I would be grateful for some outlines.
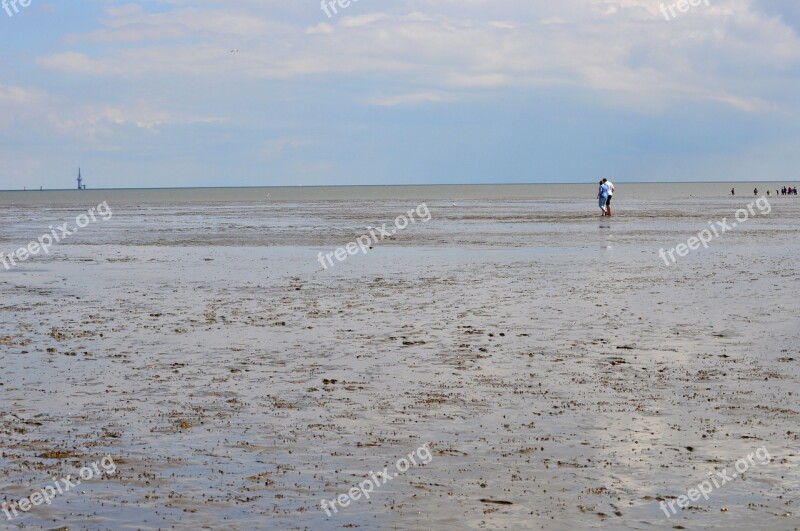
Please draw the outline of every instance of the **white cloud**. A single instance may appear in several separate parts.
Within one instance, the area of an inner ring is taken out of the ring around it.
[[[31,105],[41,101],[44,96],[40,90],[18,86],[0,84],[0,105],[16,106],[25,105]]]
[[[325,23],[321,23],[314,26],[308,27],[306,30],[306,34],[330,34],[334,32],[334,28],[331,24]]]
[[[76,75],[101,75],[110,73],[114,70],[109,70],[102,60],[93,59],[83,53],[71,52],[64,52],[42,57],[38,59],[38,64],[46,69],[58,71]]]
[[[38,58],[41,67],[69,74],[146,79],[151,76],[224,76],[232,80],[275,79],[338,75],[391,75],[384,80],[391,85],[416,85],[415,94],[439,94],[457,87],[482,90],[562,84],[603,92],[648,92],[668,100],[677,91],[681,99],[689,97],[719,101],[741,110],[760,111],[769,105],[746,103],[769,99],[771,71],[795,67],[800,59],[800,43],[794,31],[776,18],[753,9],[753,0],[730,0],[724,5],[699,6],[669,23],[658,14],[659,0],[563,0],[557,3],[508,0],[500,3],[477,0],[443,0],[395,1],[392,8],[373,13],[366,2],[351,6],[351,11],[330,20],[315,12],[318,22],[310,25],[294,15],[284,19],[275,18],[278,2],[231,1],[223,8],[212,0],[189,8],[176,1],[174,9],[151,14],[140,3],[107,9],[103,28],[67,37],[67,46],[93,42],[110,44],[104,51],[62,51]],[[735,76],[742,67],[762,74],[761,91]],[[731,71],[708,69],[708,65],[733,64]],[[232,47],[242,48],[235,58],[226,53]],[[492,16],[504,12],[502,20]]]
[[[351,28],[367,26],[375,22],[387,19],[388,15],[385,13],[371,13],[367,15],[343,17],[340,23],[342,27]]]

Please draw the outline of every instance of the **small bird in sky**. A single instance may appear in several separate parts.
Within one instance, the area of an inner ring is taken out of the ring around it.
[[[237,53],[240,51],[237,49],[232,49],[231,48],[230,53]]]

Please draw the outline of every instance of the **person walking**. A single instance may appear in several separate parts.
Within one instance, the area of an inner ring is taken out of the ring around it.
[[[601,216],[607,216],[608,214],[606,209],[606,205],[608,197],[608,187],[605,183],[605,180],[601,180],[599,183],[599,190],[597,195],[599,202],[599,207],[602,212]]]
[[[602,182],[607,186],[608,190],[606,205],[606,215],[610,217],[612,216],[612,209],[611,202],[612,198],[615,188],[612,182],[604,178]]]

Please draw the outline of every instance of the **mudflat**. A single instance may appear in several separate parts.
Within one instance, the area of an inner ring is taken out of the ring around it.
[[[769,214],[757,210],[741,223],[668,265],[659,255],[725,218],[730,223],[751,198],[691,198],[681,201],[627,200],[615,196],[616,217],[602,219],[593,201],[500,199],[427,202],[431,221],[415,223],[324,269],[317,259],[419,205],[419,200],[205,202],[173,204],[109,202],[114,217],[82,228],[63,242],[7,271],[0,266],[0,358],[2,499],[10,505],[108,455],[117,468],[24,511],[0,513],[3,526],[91,529],[576,529],[599,528],[630,529],[798,529],[800,360],[798,276],[800,199],[773,196]],[[37,204],[3,209],[0,245],[7,254],[83,211],[73,205]],[[329,515],[320,504],[337,498],[372,477],[380,479],[368,499],[348,500]],[[400,473],[395,463],[426,444],[432,457]],[[710,493],[681,507],[677,500],[705,481],[715,485]]]

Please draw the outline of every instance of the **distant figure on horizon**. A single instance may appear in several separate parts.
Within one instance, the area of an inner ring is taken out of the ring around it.
[[[610,217],[612,216],[612,211],[611,202],[612,198],[615,188],[612,182],[604,178],[602,181],[608,188],[608,194],[606,204],[606,215]]]
[[[770,196],[770,191],[768,188],[767,192],[767,196]]]
[[[758,189],[756,188],[754,188],[754,195],[758,195]]]
[[[732,188],[731,191],[731,195],[734,196],[735,196],[735,188]]]

